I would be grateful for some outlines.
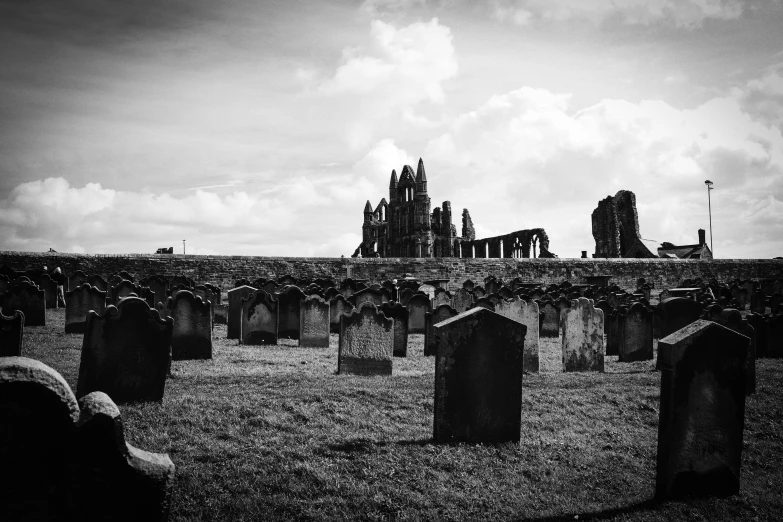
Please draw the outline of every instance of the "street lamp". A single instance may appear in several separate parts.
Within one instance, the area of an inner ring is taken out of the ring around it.
[[[714,260],[714,254],[712,234],[711,213],[711,204],[710,191],[713,190],[712,184],[714,183],[709,180],[705,180],[705,185],[707,186],[708,196],[709,221],[710,227],[710,246],[712,254]]]
[[[185,255],[185,244],[186,240],[184,239],[182,240],[183,244],[183,255]]]

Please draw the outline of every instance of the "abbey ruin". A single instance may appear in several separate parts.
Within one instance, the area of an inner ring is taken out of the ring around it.
[[[351,257],[394,257],[439,258],[451,257],[474,258],[527,258],[531,257],[552,258],[557,257],[549,251],[549,240],[543,228],[520,230],[505,235],[476,240],[473,224],[468,209],[462,211],[461,235],[457,234],[449,200],[431,211],[431,202],[427,189],[427,179],[422,159],[419,160],[415,175],[409,164],[404,166],[398,179],[396,170],[392,170],[389,188],[389,201],[384,197],[374,209],[368,199],[364,209],[363,240]]]

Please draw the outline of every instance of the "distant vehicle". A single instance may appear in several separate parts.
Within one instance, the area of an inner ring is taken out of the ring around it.
[[[165,248],[166,247],[162,248],[158,248],[156,252],[156,254],[173,254],[173,247]]]

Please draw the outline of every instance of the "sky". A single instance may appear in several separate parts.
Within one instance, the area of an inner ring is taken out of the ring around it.
[[[365,0],[327,2],[288,0],[0,0],[0,250],[94,253],[153,253],[162,246],[192,254],[349,257],[359,245],[365,201],[375,206],[387,195],[390,172],[423,159],[433,208],[449,200],[456,215],[468,207],[479,239],[539,227],[547,230],[551,251],[563,259],[595,252],[590,215],[600,200],[623,189],[635,192],[642,239],[695,244],[699,227],[710,231],[706,179],[715,183],[711,196],[713,247],[715,258],[772,258],[783,253],[783,0]]]

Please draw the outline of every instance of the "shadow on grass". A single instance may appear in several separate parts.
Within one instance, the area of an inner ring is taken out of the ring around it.
[[[568,520],[571,521],[577,520],[581,521],[588,520],[602,520],[613,519],[625,515],[629,515],[635,512],[643,510],[653,510],[660,505],[660,502],[654,499],[647,500],[626,506],[589,513],[573,513],[549,517],[531,518],[520,519],[531,522],[555,522]]]

